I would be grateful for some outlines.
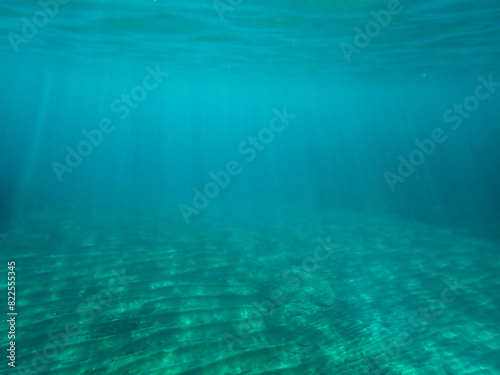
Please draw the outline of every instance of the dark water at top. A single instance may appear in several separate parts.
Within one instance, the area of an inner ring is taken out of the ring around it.
[[[304,203],[311,209],[350,207],[362,210],[393,210],[406,215],[429,210],[434,214],[469,217],[473,221],[498,213],[498,141],[498,84],[483,90],[485,99],[471,99],[459,120],[451,112],[445,122],[443,114],[475,93],[480,77],[498,82],[500,8],[494,0],[478,3],[447,1],[362,2],[308,1],[237,1],[225,3],[156,1],[86,2],[73,0],[66,3],[3,2],[2,6],[1,145],[3,206],[60,204],[151,206],[175,213],[180,203],[191,203],[194,188],[202,189],[210,179],[209,172],[222,170],[230,159],[240,163],[242,170],[209,206],[212,211],[225,204],[251,207],[256,202],[286,206]],[[84,137],[81,131],[95,129],[107,117],[113,130],[88,152],[70,173],[62,172],[61,183],[51,163],[66,165],[67,146],[75,150]],[[274,109],[285,109],[296,117],[264,147],[254,146],[257,156],[249,163],[237,146],[269,125]],[[435,128],[443,128],[442,144],[428,145],[428,155],[414,155],[417,167],[406,167],[409,176],[394,182],[392,192],[384,172],[397,173],[401,155],[407,160],[417,147],[414,141],[429,138]],[[148,82],[152,90],[137,89],[129,103],[123,97],[142,84],[149,68],[166,73]]]

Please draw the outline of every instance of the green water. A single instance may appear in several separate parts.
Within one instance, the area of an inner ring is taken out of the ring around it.
[[[306,375],[310,374],[373,375],[500,375],[499,334],[500,203],[499,199],[500,11],[497,1],[265,1],[235,0],[207,1],[4,1],[0,3],[0,98],[0,257],[6,277],[15,272],[15,307],[4,298],[4,312],[11,314],[0,338],[4,355],[0,373],[27,375]]]

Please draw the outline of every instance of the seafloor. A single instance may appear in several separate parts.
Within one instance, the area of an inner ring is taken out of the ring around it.
[[[500,373],[500,243],[488,226],[479,227],[432,225],[388,215],[362,215],[345,212],[266,214],[249,215],[237,212],[196,217],[190,226],[167,216],[127,211],[86,210],[69,209],[59,212],[28,209],[16,218],[10,232],[0,245],[16,261],[17,291],[16,362],[19,374],[112,374],[180,374],[221,375],[362,374],[447,375]]]

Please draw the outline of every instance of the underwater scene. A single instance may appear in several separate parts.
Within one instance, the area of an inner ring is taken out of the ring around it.
[[[39,375],[500,375],[500,3],[496,0],[106,0],[4,0],[0,2],[0,256],[3,284],[0,374]]]

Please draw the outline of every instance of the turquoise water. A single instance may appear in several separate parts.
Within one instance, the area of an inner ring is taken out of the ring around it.
[[[222,0],[218,1],[8,1],[1,2],[0,87],[0,256],[7,277],[7,262],[15,261],[15,308],[16,324],[13,338],[8,336],[8,322],[0,339],[12,358],[3,358],[0,373],[33,374],[230,374],[400,374],[404,375],[499,374],[500,242],[499,108],[500,102],[500,5],[494,1],[287,1]]]

